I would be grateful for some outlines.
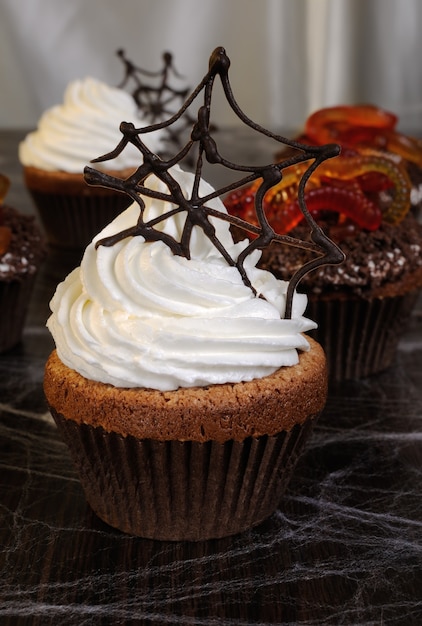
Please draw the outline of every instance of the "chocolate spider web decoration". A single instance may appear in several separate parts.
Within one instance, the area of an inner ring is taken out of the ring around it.
[[[113,235],[97,241],[96,246],[111,246],[127,237],[141,235],[149,242],[161,240],[177,255],[190,259],[190,241],[194,225],[200,227],[228,264],[237,268],[245,285],[258,295],[247,275],[244,265],[245,260],[255,249],[261,249],[275,241],[309,250],[317,255],[296,271],[290,279],[286,296],[285,319],[291,319],[294,290],[305,274],[323,265],[341,263],[344,259],[344,254],[316,223],[306,206],[304,192],[307,181],[318,166],[327,159],[339,154],[339,146],[332,144],[321,146],[308,146],[275,134],[250,120],[239,107],[233,95],[228,75],[230,62],[223,47],[219,47],[212,53],[209,63],[209,71],[188,98],[178,112],[165,121],[137,129],[132,123],[122,122],[120,126],[122,138],[114,150],[91,161],[103,162],[118,156],[130,142],[143,154],[143,161],[133,174],[123,180],[87,166],[84,171],[86,182],[91,185],[101,186],[125,193],[139,205],[140,211],[137,224]],[[298,150],[298,154],[276,163],[254,166],[238,164],[227,160],[219,153],[217,145],[210,131],[211,98],[215,80],[219,76],[227,101],[234,112],[246,126],[275,140]],[[299,206],[310,228],[311,241],[307,242],[290,236],[277,234],[267,220],[263,206],[263,199],[267,191],[282,179],[282,169],[305,161],[312,161],[300,181],[298,191]],[[142,135],[168,127],[178,120],[203,90],[204,94],[203,104],[199,108],[189,141],[172,158],[162,159],[151,151],[141,139]],[[263,179],[255,195],[255,209],[259,226],[254,225],[238,217],[226,214],[207,206],[209,201],[259,178]],[[221,219],[255,236],[234,260],[216,236],[210,217]],[[243,174],[239,179],[204,196],[198,195],[204,157],[210,164],[219,164],[229,169]],[[171,168],[185,158],[194,146],[198,149],[193,183],[190,197],[186,199],[179,184],[171,174]],[[154,227],[179,212],[186,212],[186,217],[180,241]],[[175,207],[156,218],[144,222],[145,204],[143,196],[169,202]],[[148,188],[144,183],[152,173],[167,186],[168,194]]]
[[[116,53],[124,65],[125,75],[118,87],[130,89],[126,86],[131,81],[134,85],[130,92],[140,111],[150,123],[156,123],[173,114],[185,100],[191,88],[176,89],[170,82],[170,73],[180,79],[184,77],[174,67],[173,56],[168,50],[162,54],[163,65],[161,70],[155,71],[146,70],[136,65],[127,57],[124,49],[119,49]],[[177,127],[166,127],[166,140],[180,147],[181,143],[180,135],[191,126],[195,121],[193,117],[185,115],[181,124]],[[156,85],[148,84],[142,80],[144,76],[154,79],[159,79]]]

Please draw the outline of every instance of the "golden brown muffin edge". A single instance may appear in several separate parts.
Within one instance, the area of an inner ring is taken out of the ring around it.
[[[318,415],[325,405],[327,393],[327,376],[325,355],[320,345],[308,337],[311,347],[310,351],[300,353],[298,365],[290,367],[282,367],[270,376],[246,382],[180,389],[168,392],[139,388],[118,388],[110,385],[88,380],[62,363],[54,349],[45,366],[44,389],[48,405],[66,418],[79,423],[84,423],[126,436],[131,435],[139,439],[211,441],[223,442],[232,439],[241,441],[250,436],[272,435],[292,427]]]

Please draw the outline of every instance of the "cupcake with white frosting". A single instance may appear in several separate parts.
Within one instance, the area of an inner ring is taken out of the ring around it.
[[[75,461],[88,502],[101,519],[127,533],[163,540],[201,540],[238,533],[264,520],[275,510],[300,453],[325,402],[327,387],[325,356],[319,345],[302,334],[316,326],[304,316],[306,296],[295,293],[291,319],[283,319],[288,284],[256,266],[261,252],[250,254],[244,267],[256,293],[245,285],[236,267],[230,267],[199,226],[193,228],[189,259],[173,253],[163,241],[145,241],[142,236],[127,237],[111,246],[100,243],[135,226],[140,212],[136,202],[104,229],[87,248],[80,265],[57,288],[48,325],[57,346],[46,366],[44,387],[48,404]],[[238,258],[248,241],[234,243],[227,222],[215,218],[213,222],[218,239],[233,258]],[[183,230],[182,213],[165,220],[164,233],[179,239]],[[145,220],[158,217],[172,207],[146,197]],[[174,167],[171,173],[184,190],[192,187],[193,175]],[[208,204],[223,214],[227,212],[218,197]],[[199,191],[202,195],[211,189],[202,181]]]
[[[130,179],[120,180],[89,167],[84,170],[87,183],[123,190],[135,201],[88,244],[80,265],[59,286],[51,302],[52,314],[47,323],[56,345],[46,364],[44,388],[48,405],[75,462],[88,503],[102,520],[127,533],[159,540],[203,540],[231,535],[257,525],[275,511],[310,432],[327,399],[326,357],[320,345],[304,334],[316,325],[304,316],[307,299],[295,291],[301,276],[322,264],[341,264],[344,254],[321,230],[310,245],[289,238],[289,244],[308,247],[317,257],[287,282],[258,267],[262,248],[281,238],[269,225],[258,199],[281,178],[284,163],[245,166],[225,160],[211,132],[211,94],[216,76],[224,82],[226,99],[244,123],[260,133],[262,129],[239,111],[227,79],[230,62],[223,48],[217,48],[210,57],[208,72],[180,110],[159,128],[164,128],[180,118],[202,90],[204,97],[187,143],[172,158],[159,158],[141,144],[143,159]],[[231,188],[240,187],[245,179],[263,177],[257,203],[262,219],[259,228],[229,215],[220,197],[228,187],[213,189],[201,178],[204,159],[236,172]],[[303,146],[303,161],[332,158],[338,151],[331,144],[322,149]],[[113,156],[130,143],[139,146],[138,134],[132,124],[121,124],[123,138]],[[179,165],[192,148],[197,154],[195,173],[184,172]],[[248,233],[252,229],[258,238],[234,241],[230,227],[234,224]],[[156,125],[140,134],[156,131]],[[312,215],[305,215],[311,227]]]
[[[130,198],[113,190],[89,187],[83,178],[83,169],[94,157],[111,152],[121,138],[119,127],[122,120],[132,122],[137,129],[147,124],[139,114],[137,105],[131,96],[123,90],[109,86],[98,80],[89,77],[82,80],[77,80],[69,84],[65,92],[63,103],[47,110],[40,118],[37,129],[27,135],[19,147],[19,156],[23,169],[25,182],[39,212],[49,243],[60,247],[84,249],[95,235],[118,214],[130,204]],[[123,178],[129,176],[139,164],[139,151],[130,144],[123,153],[107,164],[107,173]],[[161,141],[157,133],[148,137],[150,150],[157,151]]]

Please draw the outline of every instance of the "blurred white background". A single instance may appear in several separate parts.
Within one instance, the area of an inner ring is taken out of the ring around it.
[[[194,87],[206,72],[210,53],[216,46],[223,45],[232,61],[230,77],[237,101],[250,117],[269,127],[300,128],[308,114],[317,108],[340,103],[371,102],[395,112],[400,116],[400,128],[417,132],[422,128],[422,0],[0,0],[0,127],[33,128],[43,110],[62,101],[64,89],[70,80],[92,76],[115,86],[123,79],[123,67],[116,55],[116,49],[123,48],[136,65],[151,70],[160,70],[162,53],[167,50],[173,53],[176,67],[185,77],[184,85]],[[222,107],[220,124],[231,123]]]

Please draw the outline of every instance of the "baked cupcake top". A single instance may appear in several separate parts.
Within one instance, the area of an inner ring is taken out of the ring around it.
[[[339,263],[344,259],[341,251],[316,225],[300,198],[301,207],[310,226],[315,227],[310,241],[305,243],[289,237],[287,244],[305,246],[315,257],[288,282],[277,280],[271,273],[257,268],[262,248],[274,241],[285,240],[270,227],[258,203],[259,227],[229,216],[219,196],[249,180],[263,178],[258,198],[280,180],[284,162],[252,166],[233,163],[225,159],[211,133],[211,96],[215,79],[219,75],[230,104],[244,122],[258,132],[265,132],[241,112],[233,97],[228,79],[229,60],[221,47],[211,55],[209,71],[176,115],[161,124],[139,129],[131,123],[120,124],[122,136],[115,149],[93,161],[102,162],[116,158],[130,143],[139,150],[140,163],[134,175],[122,180],[89,167],[85,168],[86,182],[127,193],[135,202],[99,234],[86,249],[80,268],[75,269],[58,288],[51,302],[52,314],[48,322],[61,362],[87,379],[119,387],[149,388],[161,391],[263,379],[280,368],[296,365],[299,361],[298,351],[308,351],[309,343],[303,333],[316,325],[303,317],[307,298],[296,293],[297,283],[306,272],[325,263]],[[148,134],[177,121],[202,91],[205,103],[198,110],[189,141],[173,157],[161,158],[151,151],[148,144]],[[203,159],[226,167],[238,174],[236,181],[223,189],[212,189],[202,178]],[[305,170],[304,183],[320,163],[337,154],[337,145],[309,149],[294,143],[300,154],[293,162],[313,161]],[[247,231],[252,230],[257,238],[234,242],[229,228],[233,223]],[[193,150],[197,151],[195,173],[186,172],[178,165]],[[264,131],[279,142],[288,140]]]
[[[136,127],[146,127],[146,121],[140,114],[136,103],[132,96],[121,89],[112,87],[91,77],[80,80],[75,80],[67,86],[62,104],[56,105],[44,112],[39,121],[37,129],[26,136],[19,146],[19,157],[22,165],[49,171],[60,171],[82,174],[85,165],[98,155],[109,151],[114,147],[121,137],[119,126],[122,121],[132,122]],[[113,170],[122,170],[136,167],[139,163],[139,153],[132,145],[110,163],[108,169]],[[157,151],[162,143],[160,133],[155,133],[150,139],[150,150]]]
[[[140,439],[210,441],[243,440],[247,437],[258,437],[264,435],[274,435],[283,430],[289,431],[295,426],[320,413],[326,403],[327,377],[323,348],[309,337],[311,350],[299,354],[299,363],[294,368],[284,367],[267,376],[250,381],[207,386],[180,388],[176,392],[145,389],[140,393],[138,388],[126,389],[89,380],[64,364],[55,350],[50,355],[46,365],[44,388],[48,400],[54,411],[79,424],[84,423],[126,436],[131,435]]]

